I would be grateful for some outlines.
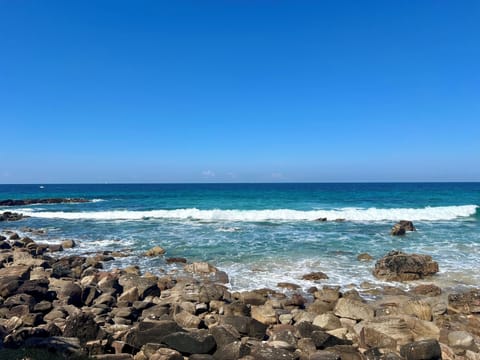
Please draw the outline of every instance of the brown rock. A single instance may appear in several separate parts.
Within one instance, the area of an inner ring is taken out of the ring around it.
[[[157,256],[165,254],[166,250],[159,246],[156,246],[152,248],[145,252],[145,256],[154,257],[152,256]]]
[[[435,274],[439,271],[437,262],[433,261],[431,257],[427,255],[413,254],[408,254],[398,251],[391,251],[376,262],[373,275],[383,280],[392,281],[407,281],[421,279],[427,276]]]
[[[357,320],[368,320],[373,319],[374,315],[374,310],[370,305],[363,303],[359,301],[345,298],[340,298],[337,303],[334,309],[334,314],[340,317],[352,319]]]
[[[406,231],[414,231],[416,230],[412,222],[410,221],[402,220],[395,224],[392,228],[390,234],[396,236],[401,235],[405,235]]]
[[[424,284],[414,287],[410,292],[416,295],[421,295],[428,296],[432,297],[440,295],[442,292],[441,288],[433,284]]]
[[[366,253],[362,253],[358,255],[357,258],[358,261],[362,261],[366,262],[371,261],[374,259],[370,254]]]
[[[450,311],[451,309],[453,313],[458,312],[465,314],[475,314],[480,313],[480,289],[475,289],[464,293],[456,293],[448,295],[448,305]]]
[[[324,273],[319,271],[317,272],[313,272],[302,276],[302,280],[314,281],[321,280],[329,279],[328,275],[327,275]]]

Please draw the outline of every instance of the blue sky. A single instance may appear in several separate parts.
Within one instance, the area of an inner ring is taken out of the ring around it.
[[[0,1],[0,135],[0,183],[97,182],[181,182],[320,181],[480,181],[480,1],[109,1]]]

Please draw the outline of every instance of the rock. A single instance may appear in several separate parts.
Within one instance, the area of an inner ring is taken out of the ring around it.
[[[57,292],[57,297],[61,300],[65,301],[66,304],[70,304],[74,305],[78,307],[82,305],[82,291],[81,287],[77,284],[73,282],[65,280],[66,281],[60,280],[55,283],[61,286]]]
[[[83,203],[91,201],[80,198],[46,198],[44,199],[24,199],[16,200],[10,199],[4,200],[0,200],[0,206],[18,206],[38,204],[47,204],[70,203]]]
[[[133,274],[125,274],[120,276],[118,280],[120,286],[122,286],[124,291],[136,287],[138,291],[138,295],[140,300],[144,299],[148,296],[160,296],[160,290],[158,286],[156,278],[151,278],[143,277]]]
[[[214,273],[218,271],[218,269],[212,265],[206,262],[194,262],[194,263],[186,265],[185,264],[184,270],[187,272],[203,275],[208,275],[206,274]]]
[[[358,261],[362,261],[366,262],[371,261],[374,259],[370,254],[366,253],[362,253],[358,255],[357,258]]]
[[[326,330],[333,330],[342,327],[341,323],[338,317],[336,317],[333,313],[329,312],[329,313],[322,314],[315,317],[313,324],[322,328]]]
[[[390,281],[407,281],[421,279],[427,276],[435,274],[439,271],[437,262],[433,261],[431,257],[427,255],[413,254],[408,254],[398,251],[391,251],[385,256],[377,261],[373,273],[374,276],[380,279]]]
[[[146,251],[144,255],[150,257],[157,256],[165,254],[166,250],[159,246],[156,246]]]
[[[308,357],[308,360],[340,360],[340,356],[334,352],[326,350],[320,350],[315,352]]]
[[[63,249],[68,249],[76,247],[76,242],[73,240],[72,240],[68,239],[70,240],[65,240],[61,242],[61,245]]]
[[[164,348],[160,348],[148,359],[151,360],[182,360],[185,358],[177,351],[172,349]]]
[[[182,257],[169,257],[171,258],[167,258],[166,261],[169,264],[173,263],[177,263],[186,264],[187,263],[187,259]]]
[[[267,296],[266,294],[259,291],[246,291],[241,293],[240,294],[240,301],[247,305],[263,305],[267,300]]]
[[[139,295],[138,288],[136,287],[132,287],[123,292],[118,298],[118,301],[124,301],[130,303],[132,303],[139,300]]]
[[[411,221],[401,220],[401,221],[394,225],[391,230],[390,234],[396,236],[401,235],[405,235],[406,231],[414,231],[416,230],[412,222]]]
[[[454,313],[457,312],[465,314],[475,314],[480,313],[480,289],[475,289],[464,293],[453,293],[448,296],[448,304],[449,310],[453,310]],[[0,275],[2,270],[0,269]]]
[[[255,359],[260,360],[296,360],[296,356],[291,352],[283,349],[275,348],[266,344],[261,343],[256,346],[253,346],[250,351],[250,355]]]
[[[219,346],[213,356],[214,360],[237,360],[242,358],[250,354],[250,348],[246,345],[239,341],[235,341],[221,346]]]
[[[302,280],[313,281],[315,281],[329,279],[329,277],[324,273],[319,271],[317,272],[313,272],[302,276]]]
[[[144,345],[148,343],[155,343],[162,342],[164,337],[170,334],[179,332],[184,331],[176,322],[169,320],[150,320],[146,321],[143,321],[139,323],[137,328],[132,329],[132,331],[127,335],[126,342],[136,348],[140,348]]]
[[[233,326],[229,325],[215,325],[210,328],[209,331],[213,336],[218,347],[220,348],[226,345],[234,342],[240,340],[241,335]]]
[[[463,349],[477,351],[478,349],[476,348],[473,336],[469,333],[465,331],[451,331],[448,335],[448,342],[449,346]]]
[[[25,340],[25,342],[23,345],[25,348],[46,349],[50,355],[45,358],[49,358],[53,354],[61,354],[60,358],[73,358],[81,358],[85,356],[82,351],[80,344],[79,339],[74,337],[69,337],[53,336],[51,337],[31,337]],[[51,358],[57,358],[52,356]]]
[[[0,214],[0,222],[3,221],[16,221],[20,220],[24,218],[23,214],[19,213],[11,212],[2,212],[4,213]]]
[[[220,316],[220,325],[229,325],[236,329],[240,334],[248,336],[253,338],[262,339],[265,337],[266,331],[267,326],[252,318],[245,316]]]
[[[431,307],[427,302],[420,300],[416,300],[412,299],[414,300],[409,300],[403,304],[402,309],[403,313],[408,315],[412,315],[422,320],[431,321],[432,319],[432,311]]]
[[[354,326],[354,330],[360,340],[360,343],[364,346],[386,348],[390,348],[395,349],[397,345],[403,345],[413,341],[414,337],[413,334],[409,328],[407,323],[403,318],[391,316],[386,316],[384,317],[376,317],[368,321],[363,321]]]
[[[285,282],[279,282],[278,284],[277,282],[277,287],[282,288],[284,288],[290,290],[295,290],[299,288],[300,288],[300,286],[296,284]]]
[[[366,304],[359,301],[345,298],[340,298],[337,303],[334,309],[334,314],[340,317],[342,317],[357,320],[368,320],[373,319],[374,315],[374,311],[372,307]]]
[[[251,317],[256,320],[262,323],[262,324],[269,325],[276,324],[277,322],[277,316],[275,309],[270,305],[265,304],[265,305],[256,306],[252,306],[251,309]]]
[[[99,333],[100,329],[98,325],[94,320],[94,316],[91,314],[82,312],[76,315],[70,315],[66,320],[63,335],[67,337],[77,337],[83,345],[88,341],[96,339]]]
[[[442,292],[441,288],[433,284],[424,284],[414,287],[410,292],[416,295],[421,295],[428,296],[432,297],[440,295]]]
[[[442,359],[442,354],[441,350],[440,345],[437,340],[424,340],[422,341],[414,342],[406,344],[402,346],[400,352],[403,357],[407,360],[438,360]]]
[[[199,328],[202,322],[202,321],[199,317],[185,311],[181,311],[174,315],[174,320],[183,328],[189,329],[190,328],[195,328],[195,329]]]
[[[315,219],[315,221],[322,222],[326,222],[327,220],[327,218],[326,217],[323,217]]]
[[[216,344],[214,339],[212,335],[205,330],[195,330],[197,331],[185,332],[175,332],[163,337],[162,342],[171,348],[176,350],[184,354],[205,354],[209,353],[214,350]]]

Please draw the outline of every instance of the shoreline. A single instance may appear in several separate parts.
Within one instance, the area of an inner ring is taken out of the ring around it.
[[[65,241],[62,245],[43,245],[11,231],[8,238],[0,241],[0,335],[4,352],[27,348],[44,349],[70,359],[74,354],[102,359],[302,359],[360,359],[401,358],[420,359],[419,354],[426,351],[432,359],[440,354],[445,359],[462,358],[476,360],[480,358],[480,291],[473,290],[462,293],[446,293],[433,284],[418,285],[411,291],[403,291],[394,282],[377,289],[372,298],[362,297],[356,289],[344,290],[334,286],[318,284],[306,294],[291,283],[282,284],[289,291],[266,289],[238,292],[227,289],[228,274],[207,263],[199,262],[189,263],[184,258],[172,259],[186,268],[184,273],[157,276],[133,266],[105,271],[103,266],[122,253],[102,252],[87,256],[63,254],[62,250],[75,246],[74,241]],[[152,248],[151,257],[164,256],[164,248]]]

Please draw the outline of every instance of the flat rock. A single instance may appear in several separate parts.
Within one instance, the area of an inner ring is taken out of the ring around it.
[[[334,309],[334,314],[340,317],[352,319],[357,320],[368,320],[373,319],[374,315],[374,310],[370,305],[363,303],[359,301],[346,298],[340,298],[337,303]]]

